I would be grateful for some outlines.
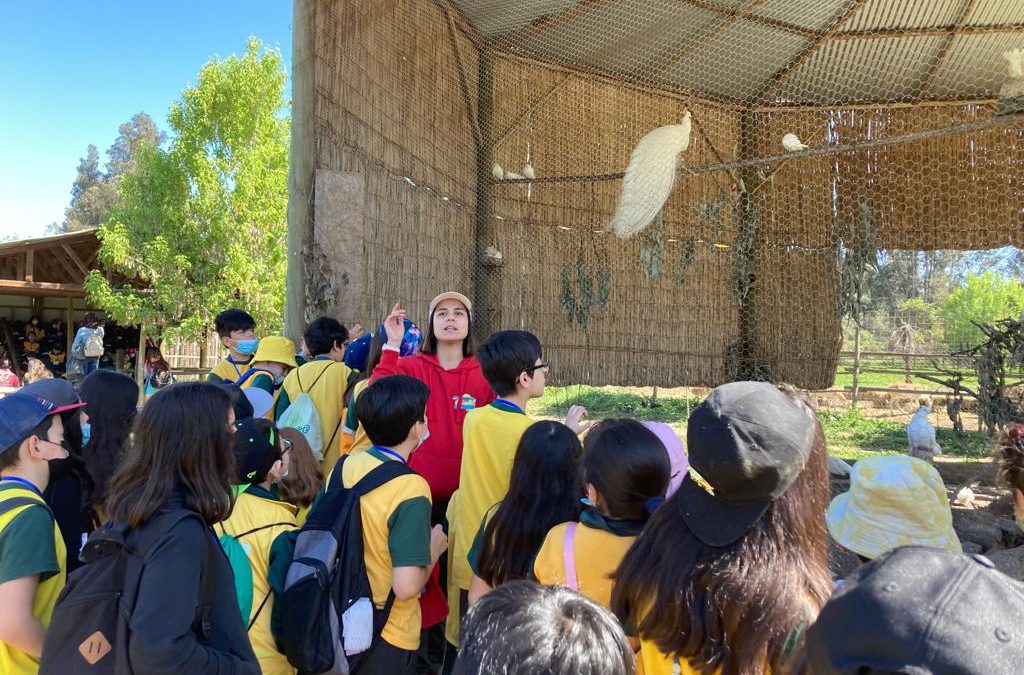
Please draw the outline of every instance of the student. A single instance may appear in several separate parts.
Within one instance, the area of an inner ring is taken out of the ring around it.
[[[63,536],[66,552],[66,569],[69,574],[83,564],[79,559],[79,553],[87,537],[97,527],[96,514],[90,506],[94,498],[95,485],[85,466],[82,456],[81,406],[82,402],[71,383],[61,379],[46,379],[26,386],[22,392],[41,397],[66,410],[61,415],[66,449],[70,455],[65,459],[49,462],[50,475],[48,485],[44,492],[44,497],[51,510]]]
[[[27,366],[23,381],[24,384],[28,384],[46,379],[53,379],[53,373],[48,370],[42,360],[34,357],[27,358]]]
[[[311,506],[324,486],[324,478],[319,460],[315,456],[304,436],[297,429],[281,428],[280,433],[283,440],[291,445],[288,474],[278,484],[279,497],[284,501],[300,507],[296,518],[297,524],[302,525]]]
[[[343,432],[349,439],[347,454],[364,451],[372,445],[358,421],[355,411],[354,402],[369,383],[370,377],[381,358],[382,350],[387,339],[384,323],[371,336],[359,378],[351,388],[351,397],[347,404],[347,411]],[[411,320],[405,319],[405,332],[400,346],[399,357],[406,357],[418,353],[421,338],[419,330]],[[351,345],[345,356],[346,363],[350,365],[358,359],[353,356]]]
[[[111,519],[134,528],[145,561],[130,621],[129,656],[133,671],[153,674],[216,673],[259,674],[259,666],[248,639],[235,592],[231,568],[216,541],[211,525],[227,518],[232,510],[235,463],[232,450],[234,421],[229,395],[221,388],[209,383],[191,382],[173,385],[153,395],[141,412],[133,444],[110,483],[107,510]],[[159,514],[183,510],[193,513],[166,529]],[[200,608],[204,588],[213,590],[210,607]],[[205,638],[198,633],[200,623],[212,626]],[[207,621],[196,622],[200,611]]]
[[[581,595],[563,587],[547,587],[528,580],[519,580],[503,585],[474,605],[465,618],[463,647],[454,671],[457,675],[490,675],[497,672],[506,675],[631,675],[636,672],[636,660],[624,633],[613,615],[604,608]]]
[[[235,479],[241,491],[236,500],[230,516],[213,528],[218,535],[230,535],[245,551],[252,580],[251,602],[248,616],[244,616],[250,641],[264,675],[291,675],[296,672],[284,655],[277,650],[271,630],[271,619],[274,601],[270,582],[271,570],[276,569],[276,576],[283,578],[290,562],[293,544],[286,535],[297,529],[297,507],[281,499],[276,486],[290,471],[291,442],[283,439],[275,425],[269,420],[252,418],[235,423],[234,448],[237,469]]]
[[[444,292],[430,301],[426,330],[419,353],[401,358],[400,353],[405,334],[405,311],[396,304],[385,322],[387,341],[371,379],[396,374],[410,375],[426,383],[431,393],[427,411],[433,433],[411,460],[411,467],[426,479],[431,488],[434,506],[433,522],[438,523],[444,518],[448,501],[459,485],[463,446],[463,422],[468,412],[489,405],[495,397],[475,358],[476,344],[473,332],[472,305],[468,298],[457,292]]]
[[[248,368],[238,380],[236,384],[243,389],[253,406],[255,417],[272,418],[278,398],[281,386],[287,374],[298,366],[295,357],[295,345],[290,339],[280,336],[268,336],[260,340],[260,344]]]
[[[104,328],[103,323],[94,312],[88,312],[84,315],[81,325],[74,338],[68,360],[67,375],[73,379],[81,379],[90,374],[99,368],[100,355],[86,355],[87,350],[91,352],[92,343],[97,343],[101,346],[104,339]]]
[[[653,515],[616,572],[611,606],[623,623],[635,629],[641,644],[638,658],[646,675],[713,673],[724,675],[790,672],[789,662],[802,643],[803,633],[833,590],[826,560],[827,537],[823,517],[828,495],[825,446],[820,424],[809,406],[765,382],[736,382],[717,387],[689,417],[687,435],[690,468],[678,491]]]
[[[593,426],[584,443],[583,468],[588,507],[581,514],[579,523],[564,523],[553,528],[547,535],[536,559],[533,570],[539,583],[566,585],[606,607],[610,604],[613,574],[651,514],[663,501],[670,477],[670,462],[662,441],[639,421],[625,419],[607,419]]]
[[[1010,488],[1013,501],[1013,508],[1016,520],[1019,526],[1024,530],[1024,423],[1013,423],[1000,436],[997,454],[1000,464],[999,473],[1001,478]]]
[[[578,437],[563,424],[552,421],[539,421],[530,426],[523,435],[516,450],[507,494],[501,502],[490,509],[479,528],[468,556],[473,575],[468,595],[470,606],[493,588],[513,580],[529,578],[537,555],[549,530],[557,524],[575,520],[581,511],[582,482],[580,472],[582,448]]]
[[[144,376],[144,391],[147,396],[151,396],[159,390],[173,383],[174,378],[169,364],[158,347],[150,346],[145,349]]]
[[[220,312],[215,319],[215,329],[223,346],[228,350],[228,355],[216,364],[207,377],[207,381],[218,384],[224,382],[236,382],[247,369],[258,347],[259,340],[255,332],[255,319],[246,312],[240,309],[233,308]]]
[[[988,559],[929,547],[905,546],[889,552],[858,569],[830,599],[806,634],[806,663],[797,671],[810,675],[918,675],[944,673],[1002,675],[1018,674],[1024,661],[1024,642],[1021,638],[1021,618],[1024,614],[1024,593],[1019,583],[997,571]]]
[[[37,673],[45,629],[49,624],[54,605],[66,579],[65,561],[66,551],[61,533],[42,497],[50,477],[50,462],[67,458],[61,413],[75,410],[81,404],[61,407],[32,393],[18,392],[0,400],[0,608],[0,672],[12,675]]]
[[[312,357],[309,362],[291,371],[285,378],[279,392],[275,418],[279,420],[291,403],[303,393],[308,394],[320,418],[323,466],[324,475],[329,475],[338,458],[341,439],[340,429],[344,413],[343,397],[352,370],[341,361],[348,341],[348,332],[342,324],[330,317],[321,317],[310,323],[304,334],[305,343]]]
[[[477,355],[483,375],[498,397],[492,404],[469,412],[463,425],[464,449],[458,490],[448,509],[449,535],[453,541],[449,560],[449,608],[446,637],[450,645],[458,645],[459,616],[467,604],[472,575],[468,559],[469,549],[487,511],[506,496],[509,484],[515,453],[521,437],[533,421],[524,412],[528,401],[543,395],[548,364],[543,361],[540,341],[531,333],[519,330],[498,331],[481,347]],[[575,433],[581,433],[580,421],[585,414],[584,409],[574,405],[567,417],[566,425]]]
[[[46,337],[46,333],[45,329],[41,324],[38,316],[32,316],[28,324],[25,329],[23,347],[25,352],[37,353],[41,350],[41,345]]]
[[[44,365],[47,365],[54,375],[59,377],[65,374],[65,362],[66,356],[63,345],[55,344],[48,351],[43,354]]]
[[[15,389],[22,385],[17,375],[13,372],[10,358],[5,356],[0,359],[0,387]]]
[[[108,483],[125,455],[136,416],[140,389],[133,379],[123,374],[108,370],[100,370],[83,379],[80,388],[80,396],[85,405],[81,417],[83,444],[82,458],[95,487],[88,506],[94,510],[97,524],[105,520],[103,510],[108,493]]]
[[[416,654],[420,642],[421,620],[419,598],[438,560],[447,547],[447,540],[440,526],[430,527],[430,491],[425,479],[411,472],[394,479],[361,497],[360,504],[367,571],[376,605],[382,609],[390,592],[394,591],[395,599],[379,639],[359,661],[352,675],[413,675],[416,671]],[[426,407],[430,391],[422,382],[408,376],[392,376],[379,379],[368,386],[356,402],[357,415],[374,445],[367,451],[347,457],[341,469],[343,486],[350,488],[381,463],[394,461],[408,463],[409,457],[427,435]]]
[[[939,473],[930,462],[907,455],[867,457],[856,462],[851,473],[849,490],[833,498],[826,514],[826,523],[833,540],[843,548],[853,553],[863,562],[871,560],[894,548],[907,545],[931,546],[957,552],[962,552],[961,544],[953,528],[951,511],[945,486]]]

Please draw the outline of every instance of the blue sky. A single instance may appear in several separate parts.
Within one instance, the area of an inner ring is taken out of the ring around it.
[[[292,0],[177,0],[170,2],[103,0],[99,2],[34,0],[27,2],[5,2],[0,29],[0,238],[40,235],[52,221],[62,221],[79,160],[91,142],[97,146],[102,161],[121,124],[137,112],[146,111],[164,131],[168,107],[186,86],[194,83],[200,68],[211,56],[241,53],[250,34],[280,49],[290,74]]]

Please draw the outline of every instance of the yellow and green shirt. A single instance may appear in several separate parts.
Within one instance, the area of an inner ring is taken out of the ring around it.
[[[228,355],[217,363],[210,372],[207,377],[207,381],[218,384],[225,382],[236,382],[248,369],[253,357],[250,355],[245,359],[239,360],[235,360],[232,356]]]
[[[60,530],[41,497],[34,491],[17,483],[4,481],[0,485],[0,500],[25,497],[37,500],[40,506],[28,505],[17,507],[0,516],[0,583],[38,575],[40,580],[35,593],[32,612],[45,629],[49,624],[56,601],[66,582],[66,550]],[[7,675],[25,675],[38,673],[39,660],[12,646],[0,641],[0,673]]]
[[[284,655],[277,651],[271,628],[274,599],[271,589],[271,577],[283,578],[291,559],[289,542],[282,535],[296,530],[298,526],[296,519],[297,507],[277,499],[275,494],[258,486],[249,486],[237,499],[229,518],[214,527],[217,534],[243,535],[238,540],[248,557],[253,579],[253,603],[249,617],[244,617],[247,625],[253,622],[248,634],[263,675],[293,675],[296,671]],[[276,567],[276,574],[271,572]]]
[[[304,392],[308,393],[320,418],[323,449],[323,475],[329,475],[339,457],[339,451],[341,444],[341,425],[345,412],[343,399],[351,369],[343,363],[334,361],[324,356],[319,356],[289,373],[283,383],[278,395],[275,419],[279,419],[290,404]]]
[[[574,545],[576,572],[579,592],[609,609],[613,583],[612,576],[642,528],[642,523],[606,518],[591,508],[581,514],[580,523],[575,532]],[[534,575],[539,582],[546,585],[564,585],[566,581],[564,553],[564,543],[567,523],[563,523],[550,530],[537,556],[534,566]]]
[[[468,558],[474,538],[487,511],[504,498],[508,490],[515,453],[522,435],[534,422],[518,408],[498,401],[468,412],[463,423],[463,453],[458,490],[449,504],[449,617],[445,633],[452,644],[458,644],[459,611],[458,603],[450,600],[459,596],[459,592],[468,590],[473,577]]]
[[[425,567],[431,564],[430,539],[430,521],[431,509],[430,490],[426,481],[419,475],[410,474],[397,477],[362,497],[360,501],[366,568],[376,606],[382,609],[393,586],[393,568],[398,567]],[[419,646],[421,627],[421,616],[419,599],[400,600],[396,598],[380,636],[391,646],[404,650],[416,650]],[[343,466],[342,484],[349,489],[375,468],[386,461],[396,461],[374,448],[347,458]]]
[[[369,384],[369,378],[358,382],[354,385],[352,397],[347,409],[345,427],[353,432],[353,440],[346,454],[353,454],[367,450],[373,445],[367,436],[365,430],[359,422],[355,412],[355,403],[358,397],[366,388]]]

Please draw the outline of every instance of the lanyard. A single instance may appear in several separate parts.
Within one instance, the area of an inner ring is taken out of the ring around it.
[[[38,487],[31,482],[25,479],[19,477],[13,476],[4,476],[0,477],[0,481],[8,481],[22,484],[26,486],[39,495],[42,496],[42,492],[40,491]]]
[[[507,400],[501,398],[497,398],[494,402],[512,408],[520,413],[525,413],[518,405]]]
[[[392,457],[396,460],[402,462],[403,464],[407,464],[406,460],[402,456],[396,452],[388,448],[374,445],[372,448],[385,455]]]

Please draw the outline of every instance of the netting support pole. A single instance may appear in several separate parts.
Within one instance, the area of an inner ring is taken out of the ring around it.
[[[859,323],[855,322],[854,337],[854,354],[853,373],[851,403],[851,408],[856,410],[858,406],[858,402],[860,383],[861,357],[861,327]]]
[[[739,172],[739,201],[740,219],[734,266],[734,289],[737,295],[739,315],[739,338],[736,356],[736,378],[742,380],[761,379],[759,366],[757,362],[757,333],[755,309],[756,288],[754,270],[757,254],[757,232],[759,220],[757,216],[754,190],[759,180],[755,167],[743,167]],[[746,159],[756,155],[754,112],[748,109],[740,115],[740,158]]]
[[[500,267],[488,266],[485,249],[494,243],[492,233],[492,210],[493,120],[493,99],[494,91],[493,56],[486,48],[479,53],[477,90],[476,123],[481,133],[477,150],[477,164],[474,263],[474,320],[478,339],[485,340],[500,323]]]

